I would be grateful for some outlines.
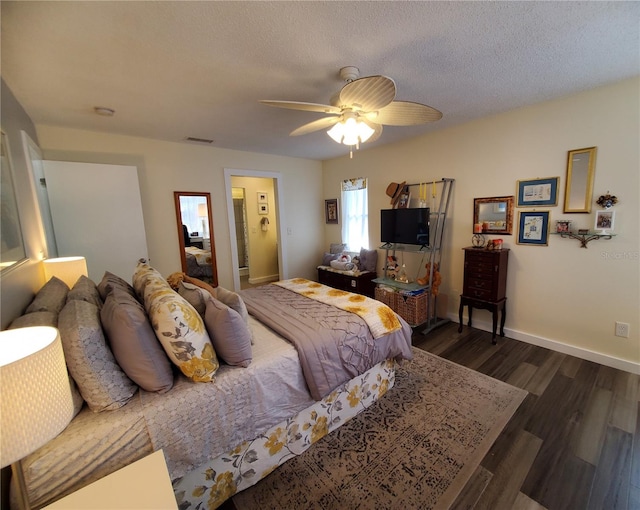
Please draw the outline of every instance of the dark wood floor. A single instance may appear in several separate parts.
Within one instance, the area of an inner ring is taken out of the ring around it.
[[[415,346],[472,369],[526,390],[529,394],[484,459],[454,505],[453,509],[524,510],[585,510],[589,509],[624,510],[640,509],[640,377],[632,374],[507,338],[499,338],[497,345],[491,345],[491,334],[464,326],[462,333],[457,333],[458,323],[448,323],[425,335],[415,332],[412,340]],[[236,509],[229,500],[222,508],[226,510]]]
[[[520,510],[551,509],[640,509],[640,376],[507,338],[498,339],[498,345],[491,345],[491,334],[464,326],[460,335],[454,322],[431,331],[426,337],[415,332],[413,340],[415,346],[528,391],[527,397],[486,456],[454,506],[458,509],[515,509]]]

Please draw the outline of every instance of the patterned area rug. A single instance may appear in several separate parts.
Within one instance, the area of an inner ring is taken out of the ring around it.
[[[446,509],[453,503],[497,437],[526,396],[526,392],[418,349],[414,348],[414,361],[405,364],[397,371],[395,387],[371,407],[316,443],[301,455],[288,461],[256,485],[234,496],[233,501],[238,510],[303,508],[310,509]]]

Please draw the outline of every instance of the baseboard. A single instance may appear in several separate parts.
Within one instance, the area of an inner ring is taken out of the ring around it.
[[[250,284],[255,285],[263,284],[279,280],[279,275],[277,274],[275,275],[266,276],[255,278],[249,278],[248,281]]]
[[[631,361],[618,358],[578,347],[554,340],[529,334],[521,331],[505,328],[505,336],[520,341],[566,354],[614,368],[635,374],[640,375],[640,363],[635,363]],[[474,328],[489,332],[492,332],[492,324],[474,319],[473,324]],[[453,322],[459,323],[459,318],[457,314],[449,313],[446,316]],[[463,324],[467,323],[469,317],[463,317]]]
[[[245,276],[249,276],[249,268],[247,267],[243,267],[239,268],[239,274],[241,277]]]

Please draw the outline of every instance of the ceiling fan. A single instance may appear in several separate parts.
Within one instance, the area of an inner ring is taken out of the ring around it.
[[[328,133],[335,141],[349,146],[359,148],[359,144],[378,139],[382,132],[383,125],[402,126],[417,125],[436,121],[442,118],[442,113],[436,109],[420,103],[405,101],[395,101],[396,87],[394,80],[386,76],[378,75],[359,78],[359,68],[351,66],[340,69],[340,78],[347,82],[331,100],[331,105],[292,101],[270,100],[260,100],[262,104],[282,108],[323,113],[331,115],[303,125],[291,132],[290,136],[302,135],[329,128]]]

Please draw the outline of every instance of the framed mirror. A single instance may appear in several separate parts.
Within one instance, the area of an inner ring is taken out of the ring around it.
[[[218,286],[217,269],[212,217],[210,192],[181,192],[175,191],[174,196],[182,270],[185,274],[204,281],[215,287]]]
[[[4,132],[1,132],[1,149],[0,156],[1,160],[0,171],[0,191],[1,195],[0,200],[0,205],[1,209],[0,216],[1,223],[0,227],[1,231],[0,270],[6,270],[26,259],[26,252],[21,227],[19,215],[10,158],[7,138]]]
[[[568,151],[566,182],[565,192],[564,213],[590,213],[595,172],[596,147],[586,148]]]
[[[474,198],[474,216],[473,225],[479,224],[482,225],[482,233],[489,234],[494,234],[511,235],[513,230],[513,212],[514,196],[505,196],[501,197]]]

